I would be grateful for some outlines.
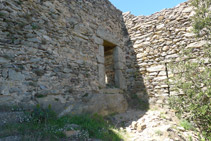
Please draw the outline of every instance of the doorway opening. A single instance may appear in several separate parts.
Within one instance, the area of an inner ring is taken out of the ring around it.
[[[103,45],[104,47],[104,57],[105,63],[104,61],[105,71],[105,81],[106,87],[116,87],[115,82],[115,73],[114,62],[115,64],[114,59],[114,50],[116,46],[116,45],[111,43],[107,41],[104,41]]]

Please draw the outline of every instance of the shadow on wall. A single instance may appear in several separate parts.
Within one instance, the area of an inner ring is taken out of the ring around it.
[[[140,71],[141,69],[139,65],[138,66],[139,61],[136,56],[136,53],[133,47],[133,44],[131,40],[127,29],[122,15],[123,34],[124,36],[125,49],[126,65],[127,69],[126,70],[127,90],[127,98],[129,105],[130,108],[137,109],[146,110],[146,112],[149,108],[149,98],[144,81],[142,75]]]
[[[132,42],[125,24],[123,16],[123,14],[121,18],[122,24],[122,34],[124,38],[124,48],[123,52],[125,53],[126,63],[126,67],[124,73],[126,81],[127,89],[125,96],[127,100],[128,104],[128,110],[124,113],[118,114],[113,116],[109,116],[108,119],[112,121],[117,128],[121,127],[125,128],[131,125],[133,121],[138,121],[141,117],[145,115],[149,108],[149,98],[144,81],[144,80],[140,71],[140,66],[138,65],[139,61],[136,56],[136,53],[133,47],[133,42]]]
[[[94,13],[86,4],[75,1],[71,1],[70,5],[77,7],[80,5],[87,9],[86,12],[67,7],[68,3],[56,1],[54,4],[49,1],[37,3],[25,1],[20,4],[14,1],[2,2],[1,7],[6,8],[7,2],[27,12],[16,13],[17,8],[12,7],[10,12],[6,12],[1,13],[0,18],[3,19],[1,23],[2,29],[0,44],[1,51],[0,52],[0,103],[6,103],[13,104],[20,103],[29,107],[29,105],[34,106],[38,103],[46,106],[51,105],[58,111],[65,109],[69,109],[69,111],[77,111],[84,112],[80,105],[87,106],[86,102],[91,99],[89,95],[93,90],[98,91],[98,67],[96,64],[96,52],[99,46],[93,40],[93,35],[97,34],[98,26],[89,26],[81,21],[87,18],[88,15]],[[126,64],[125,72],[123,72],[126,77],[128,92],[126,96],[129,102],[130,107],[136,108],[149,109],[148,98],[142,76],[139,71],[138,63],[135,52],[122,17],[116,15],[112,25],[114,29],[118,29],[118,32],[113,32],[121,37],[124,35],[125,42]],[[92,5],[98,10],[102,10],[98,6],[102,6],[101,1]],[[101,19],[99,26],[106,26],[104,21]],[[122,26],[115,26],[122,20]],[[51,12],[42,12],[51,9],[55,9]],[[74,13],[78,13],[73,16],[70,14]],[[113,102],[117,103],[115,98]],[[91,105],[94,108],[98,106]],[[102,17],[103,13],[98,16]],[[97,98],[94,96],[93,101]],[[112,20],[109,17],[108,21]],[[67,20],[60,20],[61,18]],[[121,108],[117,106],[118,110]],[[73,107],[72,105],[78,105]],[[43,14],[46,16],[41,16]]]

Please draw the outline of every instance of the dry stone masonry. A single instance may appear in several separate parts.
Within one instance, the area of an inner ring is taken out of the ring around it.
[[[107,0],[95,0],[91,1],[83,0],[55,0],[51,1],[45,0],[1,0],[0,3],[0,91],[0,105],[22,104],[27,106],[39,104],[46,107],[50,104],[56,111],[63,111],[62,114],[71,112],[74,113],[80,113],[89,111],[100,112],[95,108],[104,107],[105,113],[110,110],[113,112],[123,112],[127,107],[127,103],[122,94],[105,95],[101,96],[99,91],[105,88],[105,70],[104,59],[106,59],[104,50],[111,50],[116,57],[114,59],[116,68],[111,76],[115,75],[114,81],[117,88],[126,89],[124,74],[125,67],[123,50],[125,50],[123,39],[122,13],[118,10]],[[113,98],[117,103],[112,102]],[[92,105],[95,99],[94,108]]]
[[[178,54],[184,47],[200,47],[206,43],[202,40],[196,40],[194,35],[191,31],[191,22],[190,17],[194,15],[192,8],[188,6],[188,2],[171,9],[167,9],[149,16],[140,16],[136,17],[128,13],[123,13],[118,10],[107,0],[16,0],[0,0],[0,105],[14,105],[18,104],[29,107],[39,104],[46,108],[49,105],[61,115],[72,113],[82,113],[87,112],[98,113],[105,115],[117,112],[124,112],[127,108],[127,102],[124,97],[123,93],[136,93],[141,98],[147,101],[149,96],[150,103],[158,103],[162,104],[164,98],[172,93],[169,86],[166,82],[172,74],[169,70],[168,63],[174,61],[179,61]]]
[[[130,37],[127,42],[130,42],[130,48],[128,49],[126,54],[131,58],[131,54],[137,55],[135,57],[136,62],[132,68],[134,68],[127,72],[133,72],[134,76],[134,83],[140,83],[140,77],[143,77],[145,88],[146,86],[147,93],[150,98],[148,102],[153,103],[164,104],[167,96],[176,94],[167,83],[170,79],[173,75],[171,68],[169,64],[173,62],[183,60],[178,56],[184,48],[195,48],[195,52],[197,52],[200,56],[200,48],[207,43],[202,39],[197,39],[195,34],[192,32],[191,17],[194,16],[194,11],[192,7],[186,2],[174,7],[176,8],[165,9],[150,16],[135,16],[130,14],[130,12],[124,13],[124,20]],[[141,97],[143,97],[143,92],[136,92]],[[135,89],[142,91],[142,89],[138,87]],[[135,50],[131,51],[131,46]]]

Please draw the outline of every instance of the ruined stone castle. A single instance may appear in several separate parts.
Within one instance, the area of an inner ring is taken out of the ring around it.
[[[206,42],[201,39],[196,39],[195,36],[191,31],[191,18],[194,14],[193,9],[187,3],[183,3],[174,8],[166,9],[149,16],[135,16],[129,13],[123,13],[117,9],[107,0],[2,0],[0,4],[0,105],[20,105],[28,107],[32,107],[37,104],[47,107],[49,105],[61,115],[65,114],[74,113],[96,112],[105,115],[117,112],[124,112],[128,106],[125,94],[136,94],[139,98],[152,104],[165,104],[167,96],[176,94],[167,83],[172,75],[169,66],[169,62],[180,61],[178,54],[182,49],[187,47],[200,49]]]

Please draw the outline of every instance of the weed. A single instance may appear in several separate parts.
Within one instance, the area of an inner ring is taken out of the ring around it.
[[[6,15],[4,13],[0,12],[0,17],[4,17]]]
[[[31,25],[33,30],[40,29],[40,27],[38,25],[34,24]]]
[[[46,95],[45,95],[37,93],[36,95],[35,93],[35,97],[38,98],[43,98],[48,96]]]
[[[160,113],[160,118],[166,119],[165,113],[163,112]]]
[[[21,1],[17,1],[18,6],[19,5],[22,5],[23,2]]]
[[[186,130],[193,130],[194,128],[192,124],[186,120],[181,120],[180,122],[180,126],[181,126]]]
[[[161,136],[163,135],[162,131],[160,130],[156,130],[155,133],[156,135]]]
[[[189,141],[193,141],[193,140],[191,136],[189,136]]]

